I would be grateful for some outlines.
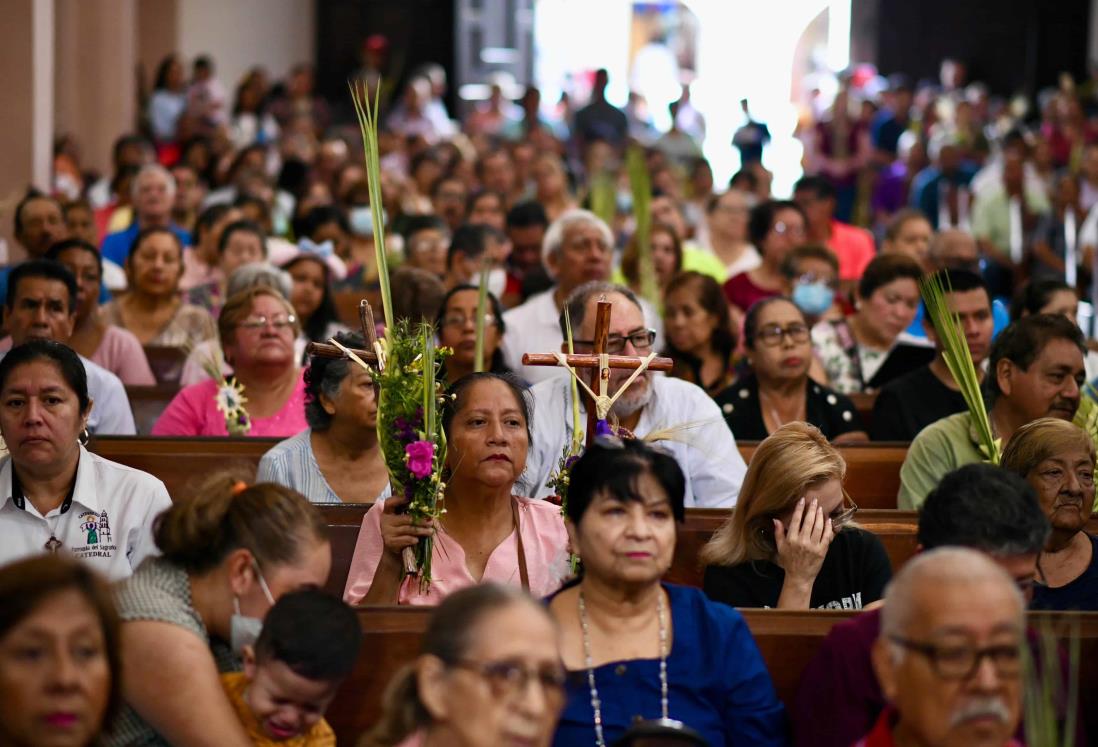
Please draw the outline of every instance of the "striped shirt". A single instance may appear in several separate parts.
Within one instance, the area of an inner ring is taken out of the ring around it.
[[[338,504],[343,502],[331,488],[320,469],[317,463],[311,442],[311,429],[307,429],[281,442],[271,449],[261,458],[256,478],[256,482],[273,482],[293,489],[305,496],[311,503],[326,504]],[[391,496],[391,486],[387,483],[379,496],[372,496],[374,500]]]

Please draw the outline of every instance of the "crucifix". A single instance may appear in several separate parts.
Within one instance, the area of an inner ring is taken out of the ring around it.
[[[379,360],[382,360],[382,369],[384,365],[383,357],[380,353],[373,313],[369,303],[364,298],[359,304],[359,317],[364,337],[370,350],[357,349],[326,343],[309,342],[306,347],[306,353],[311,356],[326,358],[349,358],[351,354],[359,358],[361,362],[377,365]]]
[[[521,360],[525,366],[563,366],[569,369],[571,374],[579,376],[575,369],[588,369],[590,373],[590,386],[583,386],[587,413],[586,445],[590,446],[596,438],[598,420],[607,416],[610,404],[631,384],[631,380],[613,394],[607,392],[612,369],[630,369],[635,371],[635,376],[641,375],[645,369],[657,371],[670,371],[674,362],[667,357],[611,355],[606,353],[609,331],[612,303],[601,299],[597,304],[592,352],[588,354],[526,353]]]

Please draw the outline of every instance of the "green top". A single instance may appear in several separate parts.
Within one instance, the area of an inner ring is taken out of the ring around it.
[[[900,471],[901,486],[898,498],[898,508],[902,510],[914,510],[920,508],[928,493],[932,491],[946,474],[964,465],[986,460],[979,449],[979,439],[973,428],[970,414],[965,411],[941,419],[923,429],[911,443]]]

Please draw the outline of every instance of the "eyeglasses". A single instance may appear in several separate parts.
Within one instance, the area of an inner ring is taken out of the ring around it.
[[[784,328],[777,324],[767,325],[761,328],[757,333],[757,337],[764,345],[772,347],[780,344],[787,334],[793,342],[798,344],[808,342],[810,335],[809,327],[803,323],[797,322]]]
[[[452,313],[444,316],[441,321],[441,326],[446,327],[454,326],[457,327],[463,327],[471,323],[475,325],[475,316],[471,317],[461,313]],[[485,313],[484,320],[485,325],[493,325],[496,321],[496,316],[492,313]]]
[[[624,336],[613,335],[608,338],[606,346],[606,353],[613,355],[619,355],[624,352],[627,340],[638,351],[651,349],[657,335],[654,329],[645,329],[636,331]],[[594,341],[574,340],[575,345],[594,346]]]
[[[818,275],[815,273],[804,273],[794,278],[794,282],[798,284],[810,284],[821,283],[833,289],[838,289],[840,285],[838,279],[830,277]]]
[[[937,675],[943,679],[952,680],[967,680],[974,674],[985,657],[991,660],[999,677],[1012,678],[1019,676],[1022,666],[1021,644],[1000,645],[977,648],[966,646],[939,646],[934,644],[915,641],[890,634],[889,639],[897,645],[925,656],[930,662]]]
[[[547,665],[537,669],[531,669],[515,661],[480,662],[469,660],[454,662],[451,667],[463,669],[477,674],[487,682],[495,697],[503,699],[514,699],[523,694],[532,680],[538,684],[546,697],[556,700],[564,698],[567,675],[561,666]]]
[[[270,324],[276,331],[281,332],[296,325],[297,320],[295,315],[291,314],[283,317],[279,316],[270,319],[266,316],[250,317],[239,323],[236,327],[252,331],[264,330]]]
[[[779,235],[788,235],[794,238],[803,237],[804,235],[804,229],[800,226],[788,224],[783,221],[777,221],[774,225],[772,230]]]
[[[843,505],[830,515],[833,528],[838,529],[844,526],[851,524],[858,510],[858,506],[848,492],[843,487],[842,491],[843,499]]]

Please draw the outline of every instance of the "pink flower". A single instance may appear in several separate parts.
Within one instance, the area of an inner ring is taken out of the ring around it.
[[[432,442],[420,440],[409,444],[405,447],[406,461],[410,472],[417,478],[422,479],[428,477],[432,472],[432,465],[435,447]]]

